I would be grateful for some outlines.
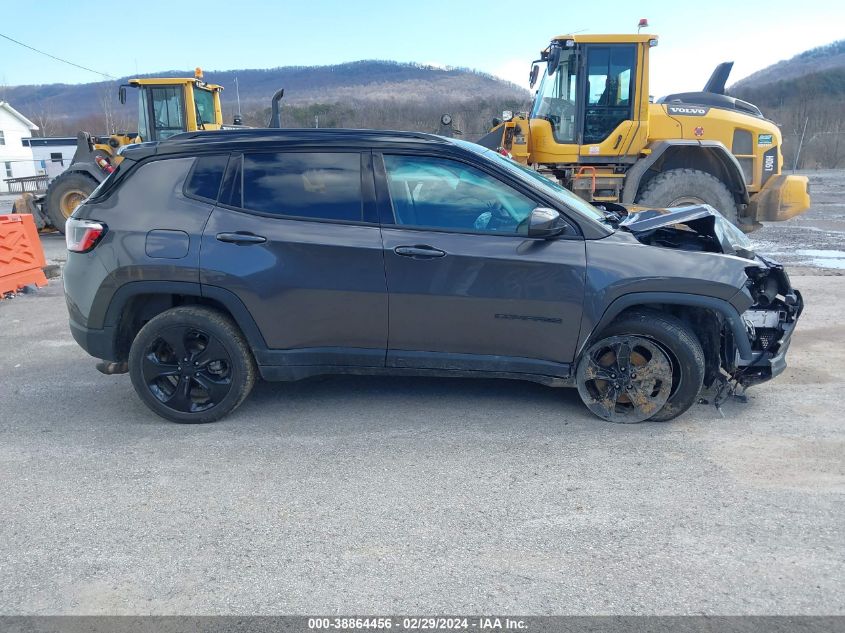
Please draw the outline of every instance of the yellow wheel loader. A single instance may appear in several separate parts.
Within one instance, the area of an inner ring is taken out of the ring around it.
[[[183,132],[201,130],[218,130],[223,128],[220,94],[221,86],[204,82],[201,69],[197,68],[194,78],[156,78],[134,79],[119,87],[118,96],[121,103],[126,103],[127,89],[136,89],[138,93],[138,131],[114,133],[107,137],[97,137],[80,131],[77,138],[77,148],[68,169],[51,181],[43,198],[39,200],[30,195],[21,198],[15,206],[17,211],[33,213],[42,225],[51,225],[63,233],[65,222],[79,203],[87,197],[114,169],[121,160],[118,150],[124,145],[153,140],[162,140]]]
[[[530,112],[519,114],[504,113],[503,120],[494,120],[493,130],[477,142],[544,172],[591,203],[621,203],[663,207],[697,203],[708,203],[746,232],[760,227],[759,222],[785,220],[806,211],[810,203],[807,177],[782,174],[781,134],[776,124],[766,119],[756,106],[725,94],[725,85],[733,63],[719,64],[702,92],[672,94],[653,102],[649,95],[649,53],[657,43],[656,35],[563,35],[554,38],[531,68],[530,78],[532,89],[536,83],[542,63],[545,67]]]

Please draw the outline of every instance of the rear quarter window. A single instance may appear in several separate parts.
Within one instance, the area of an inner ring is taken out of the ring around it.
[[[228,155],[214,155],[212,156],[201,156],[197,158],[185,185],[185,194],[191,196],[216,201],[228,160]]]

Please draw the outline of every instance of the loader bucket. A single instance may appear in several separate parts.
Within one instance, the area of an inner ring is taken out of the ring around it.
[[[13,206],[13,214],[28,214],[32,216],[37,230],[45,229],[49,224],[48,218],[43,214],[35,195],[29,192],[25,192],[14,201]]]

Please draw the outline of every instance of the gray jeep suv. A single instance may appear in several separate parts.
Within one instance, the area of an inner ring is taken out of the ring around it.
[[[64,278],[72,334],[105,373],[129,372],[138,395],[155,413],[176,422],[209,422],[228,414],[245,399],[257,378],[291,381],[319,374],[386,374],[499,377],[576,387],[591,412],[617,423],[672,419],[690,407],[705,387],[724,392],[768,380],[783,370],[789,341],[804,304],[781,266],[751,252],[745,237],[706,205],[664,210],[594,207],[533,171],[478,145],[419,133],[358,130],[261,130],[190,133],[125,148],[120,166],[75,212],[65,226],[69,252]]]

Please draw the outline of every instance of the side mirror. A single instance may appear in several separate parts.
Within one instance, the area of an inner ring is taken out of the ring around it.
[[[562,49],[557,44],[550,47],[547,59],[547,75],[552,76],[558,68],[560,61]]]
[[[126,102],[126,87],[124,86],[120,86],[119,89],[118,97],[121,104],[125,104]]]
[[[537,80],[539,73],[539,66],[536,64],[534,64],[530,72],[529,79],[529,85],[532,89]]]
[[[547,239],[564,233],[568,226],[568,224],[558,211],[550,208],[540,207],[533,209],[529,217],[527,236],[531,238],[543,238]]]

